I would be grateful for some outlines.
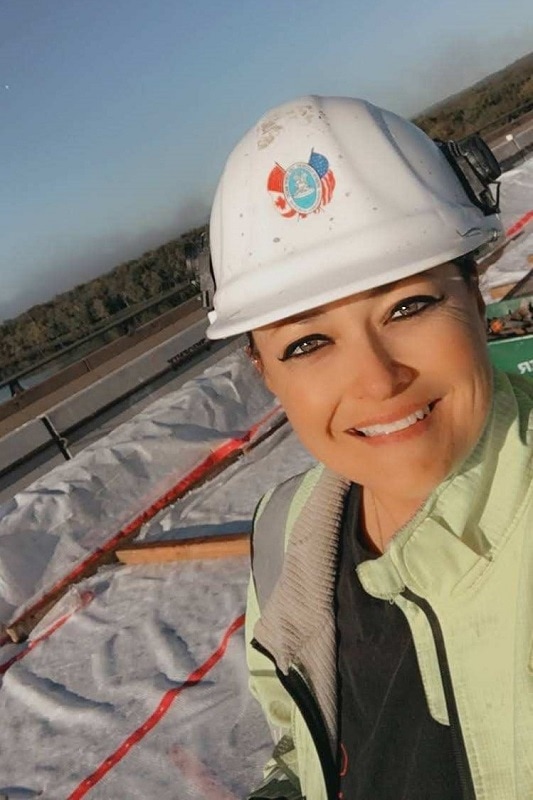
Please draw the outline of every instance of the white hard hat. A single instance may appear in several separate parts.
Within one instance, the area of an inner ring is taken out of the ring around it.
[[[469,253],[496,238],[503,229],[494,208],[486,210],[472,201],[443,149],[411,122],[364,101],[350,98],[308,96],[280,106],[266,114],[243,138],[229,157],[215,195],[210,224],[210,243],[216,290],[207,335],[214,340],[250,330],[346,296],[397,280]]]

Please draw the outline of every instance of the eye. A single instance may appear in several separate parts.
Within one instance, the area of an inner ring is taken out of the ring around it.
[[[390,314],[389,319],[395,321],[403,318],[407,318],[415,316],[434,306],[439,304],[444,299],[444,295],[439,296],[429,295],[417,295],[411,297],[405,298],[394,306]]]
[[[312,334],[301,338],[289,344],[285,349],[279,360],[283,362],[292,358],[298,358],[312,353],[320,349],[331,342],[330,338],[321,334]]]

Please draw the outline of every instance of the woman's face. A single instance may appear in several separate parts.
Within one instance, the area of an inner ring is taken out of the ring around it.
[[[373,490],[378,495],[421,501],[470,453],[483,428],[491,398],[491,376],[485,340],[482,303],[476,288],[467,285],[454,264],[447,263],[424,273],[338,301],[253,331],[258,367],[271,391],[277,396],[302,443],[320,461],[347,478]]]

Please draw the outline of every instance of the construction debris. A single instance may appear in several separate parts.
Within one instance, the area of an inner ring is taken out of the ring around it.
[[[499,316],[495,317],[489,317],[487,320],[487,336],[489,341],[514,337],[518,337],[533,334],[533,303],[530,298],[525,298],[518,307]]]

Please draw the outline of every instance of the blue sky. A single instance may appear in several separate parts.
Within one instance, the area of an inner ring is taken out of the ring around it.
[[[533,38],[533,14],[530,0],[452,0],[434,3],[429,0],[229,0],[0,0],[0,318],[13,316],[25,308],[104,271],[206,221],[216,182],[231,147],[266,109],[289,98],[308,93],[359,95],[405,115],[411,115],[529,52]]]

